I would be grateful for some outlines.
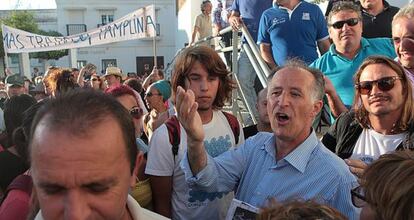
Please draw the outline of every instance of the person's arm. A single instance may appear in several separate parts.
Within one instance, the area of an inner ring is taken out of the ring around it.
[[[154,176],[150,175],[150,183],[152,192],[153,206],[155,212],[160,214],[166,217],[171,218],[171,209],[172,187],[172,176]]]
[[[336,92],[336,91],[332,83],[329,78],[325,76],[324,78],[325,82],[325,90],[328,100],[328,104],[331,110],[333,116],[336,118],[342,113],[348,111],[348,110],[342,102],[342,101]]]
[[[207,164],[207,155],[204,148],[204,136],[205,136],[200,116],[197,111],[198,107],[198,103],[195,100],[195,95],[191,90],[185,91],[182,87],[178,86],[177,90],[176,101],[177,117],[184,128],[187,134],[187,155],[191,170],[194,176],[195,175],[200,172]]]
[[[274,62],[272,54],[272,50],[270,45],[265,43],[261,43],[260,46],[260,50],[262,58],[263,58],[268,65],[270,69],[275,69],[277,66],[278,65]]]
[[[149,86],[153,83],[161,79],[159,75],[158,74],[158,70],[156,66],[154,66],[152,72],[147,76],[142,84],[142,88],[143,88],[145,92]]]
[[[328,39],[324,39],[324,40],[317,41],[318,48],[321,56],[329,50],[330,44],[329,37]]]
[[[86,71],[86,68],[84,67],[82,67],[78,75],[77,82],[80,87],[84,87],[84,75]]]

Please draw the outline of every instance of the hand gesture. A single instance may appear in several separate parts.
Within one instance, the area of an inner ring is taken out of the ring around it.
[[[351,172],[352,173],[360,179],[362,176],[365,170],[368,166],[367,164],[360,160],[356,159],[345,159],[346,164],[348,165]]]
[[[176,104],[177,116],[181,124],[184,128],[186,132],[188,137],[188,141],[197,142],[203,142],[204,138],[204,132],[200,116],[197,111],[198,107],[198,103],[195,100],[195,96],[192,90],[185,91],[182,87],[178,86],[177,90],[176,99]]]
[[[232,27],[234,30],[238,30],[239,29],[242,22],[242,21],[241,17],[237,16],[232,16],[229,18],[229,22]]]

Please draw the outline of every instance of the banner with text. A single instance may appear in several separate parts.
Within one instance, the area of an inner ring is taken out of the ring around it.
[[[90,31],[69,36],[56,37],[39,35],[2,25],[4,49],[6,53],[38,52],[56,50],[76,48],[93,46],[128,40],[143,38],[154,37],[156,34],[156,30],[155,9],[152,5],[139,9],[113,22]]]

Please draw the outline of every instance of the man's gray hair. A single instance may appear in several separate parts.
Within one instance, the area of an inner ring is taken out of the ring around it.
[[[402,8],[394,15],[393,19],[392,24],[399,18],[406,18],[413,19],[414,17],[414,4],[408,4]]]
[[[327,19],[328,25],[329,25],[333,24],[331,22],[332,17],[339,12],[344,11],[352,11],[356,13],[357,13],[359,20],[362,20],[362,15],[360,6],[356,4],[351,1],[341,1],[334,3],[334,4],[331,11],[330,12]]]
[[[325,84],[324,77],[322,73],[319,69],[312,68],[310,67],[300,59],[288,59],[285,64],[282,66],[277,67],[275,73],[274,73],[270,75],[273,77],[279,70],[287,68],[292,68],[301,69],[311,73],[314,78],[314,80],[312,88],[312,92],[311,96],[314,101],[318,100],[322,100],[324,95],[325,95]]]

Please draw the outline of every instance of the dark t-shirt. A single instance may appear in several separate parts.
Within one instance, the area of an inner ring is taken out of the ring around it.
[[[23,173],[29,168],[25,166],[25,165],[21,158],[14,154],[6,150],[1,152],[0,153],[0,190],[5,191],[8,185],[12,182],[14,178]]]

